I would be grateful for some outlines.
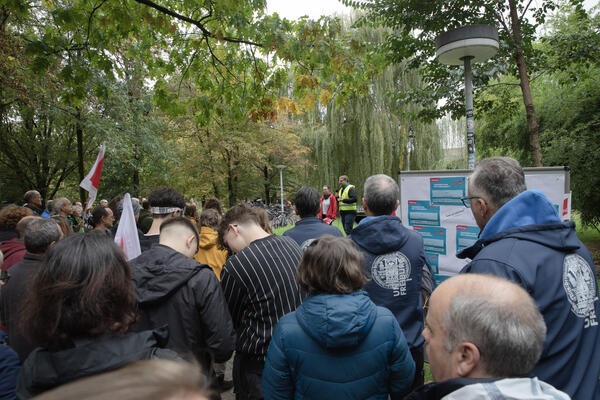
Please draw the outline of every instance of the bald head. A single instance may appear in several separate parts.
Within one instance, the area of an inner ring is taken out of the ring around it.
[[[179,216],[175,217],[169,218],[162,223],[160,227],[160,236],[159,243],[169,247],[185,255],[190,258],[194,256],[198,249],[199,241],[199,234],[196,227],[188,218]]]
[[[446,280],[432,294],[429,312],[423,334],[428,344],[428,353],[433,352],[437,354],[430,355],[432,372],[437,381],[458,377],[513,377],[526,376],[537,362],[541,353],[546,332],[546,326],[533,300],[526,291],[516,284],[494,276],[473,274],[462,274]],[[450,360],[444,365],[443,358]]]

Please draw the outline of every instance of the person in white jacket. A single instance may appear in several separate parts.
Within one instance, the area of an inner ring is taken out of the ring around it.
[[[453,277],[443,282],[432,294],[423,332],[431,371],[436,382],[426,384],[409,395],[407,399],[413,400],[422,399],[466,400],[475,399],[527,399],[531,400],[570,399],[568,395],[556,389],[551,385],[528,375],[540,357],[546,334],[546,325],[531,296],[519,286],[507,280],[489,275],[465,274]]]

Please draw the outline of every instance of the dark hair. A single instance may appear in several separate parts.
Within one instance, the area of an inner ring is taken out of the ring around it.
[[[20,315],[22,315],[21,328],[33,344],[45,347],[66,345],[70,340],[78,338],[93,338],[111,332],[127,332],[135,321],[135,300],[129,267],[120,248],[105,234],[98,232],[73,234],[58,242],[50,250],[24,299]]]
[[[108,217],[108,213],[107,208],[109,207],[98,205],[92,210],[91,215],[89,222],[92,227],[95,227],[99,225],[103,217]]]
[[[143,209],[148,211],[150,208],[150,202],[146,199],[142,201],[142,205],[141,203]]]
[[[320,294],[349,294],[363,288],[366,280],[363,270],[363,256],[355,247],[353,242],[347,238],[336,237],[329,235],[324,235],[314,240],[307,248],[297,268],[297,281],[301,288],[311,295]]]
[[[159,231],[161,235],[164,230],[169,228],[172,225],[182,225],[194,233],[196,240],[197,245],[199,246],[199,235],[198,230],[195,223],[191,222],[187,217],[179,216],[174,217],[170,217],[164,220],[164,221],[160,226]]]
[[[17,224],[15,230],[17,233],[20,239],[23,239],[24,235],[25,232],[28,226],[32,221],[36,219],[40,219],[42,217],[30,215],[32,216],[28,216],[21,218],[21,219]]]
[[[318,192],[315,188],[303,186],[297,192],[295,198],[295,206],[300,218],[315,217],[319,212],[320,201],[320,197]]]
[[[228,229],[229,224],[250,222],[255,224],[261,226],[261,221],[259,215],[249,206],[244,203],[239,203],[239,204],[229,209],[224,215],[218,228],[218,242],[221,248],[227,248],[227,247],[224,241],[224,236]]]
[[[67,236],[73,233],[71,225],[67,218],[64,217],[60,215],[54,215],[49,218],[56,222],[62,231],[64,236]]]
[[[391,215],[395,209],[400,196],[400,190],[396,181],[387,175],[381,174],[371,176],[365,181],[364,188],[364,197],[368,208],[375,216],[386,215]]]
[[[113,197],[109,203],[108,202],[108,207],[110,208],[113,213],[113,215],[117,221],[119,220],[121,215],[118,209],[118,205],[120,201],[124,198],[124,195],[120,195]]]
[[[524,172],[518,161],[509,157],[493,157],[485,159],[479,161],[473,173],[470,178],[472,187],[482,191],[487,195],[485,199],[497,208],[501,207],[507,202],[519,194],[527,189],[526,186]],[[470,196],[481,193],[469,193]]]
[[[33,215],[33,211],[26,207],[20,206],[13,204],[11,204],[0,210],[0,227],[10,230],[16,231],[16,227],[19,221],[24,217]]]
[[[196,218],[197,216],[197,207],[193,204],[186,204],[184,210],[183,214],[185,217],[189,217]]]
[[[200,215],[200,227],[208,227],[214,230],[217,230],[219,226],[221,220],[221,216],[216,209],[205,209]]]
[[[41,254],[45,253],[52,242],[57,242],[61,236],[61,230],[54,219],[35,219],[30,222],[25,230],[24,241],[25,247],[28,252],[35,254]]]
[[[150,203],[151,207],[176,207],[184,209],[185,203],[184,196],[177,191],[173,189],[166,187],[159,187],[151,192],[148,198]],[[158,217],[165,216],[162,214],[158,214],[157,213]]]
[[[203,210],[208,209],[215,209],[221,215],[223,215],[222,206],[222,202],[218,199],[213,197],[206,200],[203,206]]]

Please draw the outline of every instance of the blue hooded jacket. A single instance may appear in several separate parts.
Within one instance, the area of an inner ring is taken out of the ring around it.
[[[506,278],[519,284],[529,292],[543,316],[547,327],[547,333],[541,357],[531,374],[567,393],[574,399],[600,399],[600,333],[598,325],[598,289],[590,253],[577,237],[573,222],[560,222],[552,203],[541,192],[529,190],[520,194],[501,207],[490,219],[482,232],[480,239],[472,246],[457,255],[461,258],[472,258],[471,262],[463,268],[462,273],[486,273]]]
[[[365,287],[371,299],[376,305],[386,307],[394,314],[404,333],[410,348],[417,348],[425,342],[421,334],[423,327],[423,313],[421,295],[421,288],[422,270],[426,262],[423,245],[423,240],[420,234],[405,227],[398,217],[386,215],[363,221],[354,229],[350,237],[365,256],[364,265],[366,275],[369,280]]]
[[[320,219],[315,217],[308,217],[296,222],[295,227],[284,232],[282,236],[288,236],[295,240],[304,252],[313,240],[324,235],[330,235],[342,237],[344,236],[337,227],[326,224]]]
[[[321,294],[308,297],[295,311],[280,318],[269,347],[262,379],[262,389],[265,400],[276,399],[387,399],[389,393],[407,393],[414,378],[415,365],[400,327],[388,309],[375,306],[363,290],[346,295]]]

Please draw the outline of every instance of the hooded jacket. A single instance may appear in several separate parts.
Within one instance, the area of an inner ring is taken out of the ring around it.
[[[493,400],[497,399],[516,400],[569,400],[570,398],[567,394],[559,391],[550,385],[535,378],[455,378],[440,382],[430,383],[420,387],[409,395],[405,400]]]
[[[295,227],[284,232],[282,236],[288,236],[295,240],[304,252],[313,240],[324,235],[331,235],[340,237],[344,236],[338,228],[324,223],[321,219],[314,217],[307,217],[295,223]]]
[[[154,246],[130,262],[136,296],[141,314],[137,329],[149,329],[169,325],[169,340],[167,346],[182,355],[191,355],[199,360],[205,368],[210,368],[212,357],[217,362],[225,362],[231,357],[235,344],[235,337],[232,322],[220,284],[210,267],[201,264],[169,247],[159,244]]]
[[[199,247],[194,259],[200,263],[210,266],[217,277],[220,281],[220,274],[227,257],[227,250],[220,250],[217,246],[218,233],[209,227],[202,226],[200,230],[200,236]]]
[[[166,329],[161,331],[149,331],[108,336],[96,339],[76,342],[73,347],[54,352],[43,348],[38,348],[31,353],[22,366],[17,385],[17,396],[19,400],[27,399],[64,384],[86,377],[114,370],[141,360],[161,358],[163,359],[180,360],[176,353],[164,348],[167,334]]]
[[[375,305],[363,290],[346,295],[322,294],[308,297],[298,308],[280,319],[269,347],[262,382],[264,399],[387,399],[389,393],[403,393],[410,388],[414,377],[415,367],[402,331],[390,310]]]
[[[423,240],[420,234],[403,226],[400,218],[385,215],[363,221],[354,229],[350,237],[356,244],[365,257],[364,262],[365,273],[369,280],[364,287],[371,299],[376,305],[388,308],[395,316],[403,331],[410,348],[417,348],[425,342],[421,334],[423,327],[423,315],[421,293],[422,270],[426,262],[423,245]]]
[[[480,239],[472,246],[457,254],[461,258],[472,258],[471,262],[463,268],[462,273],[486,273],[506,278],[520,284],[533,298],[547,325],[547,333],[541,357],[531,373],[577,400],[600,398],[600,331],[598,325],[599,301],[593,261],[589,252],[577,237],[574,223],[560,221],[552,204],[541,192],[530,190],[520,194],[501,207],[491,218],[483,230]]]

